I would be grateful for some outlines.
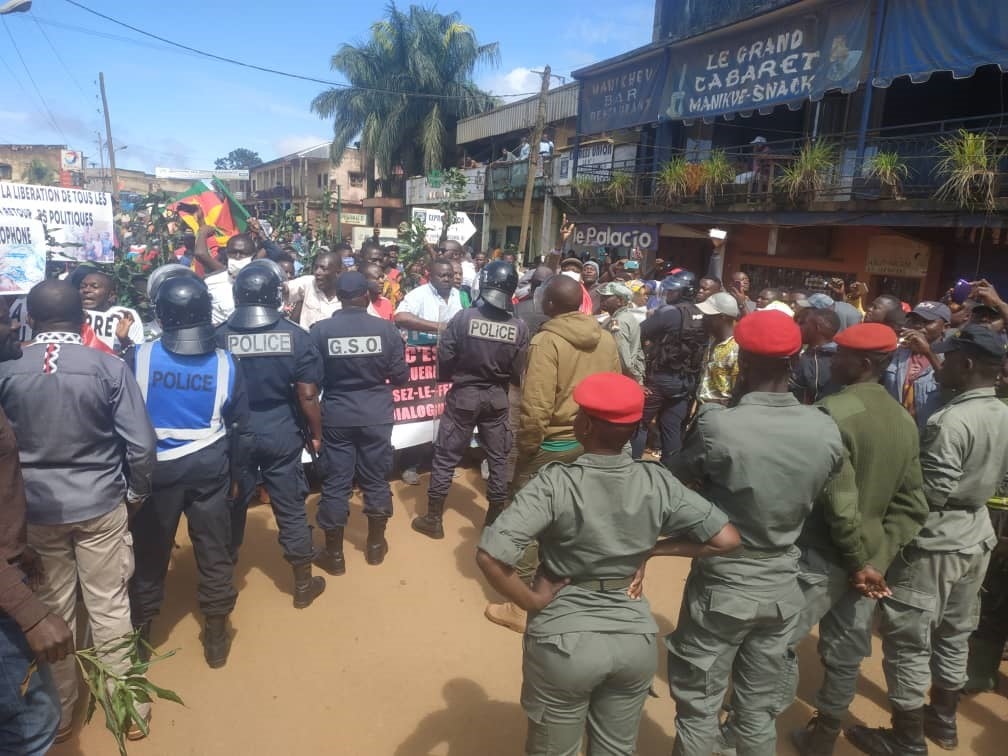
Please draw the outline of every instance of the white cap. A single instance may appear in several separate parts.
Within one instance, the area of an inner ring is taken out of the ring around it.
[[[734,318],[738,318],[740,313],[738,304],[735,298],[726,292],[718,292],[708,297],[706,300],[695,305],[700,311],[706,315],[725,315]]]
[[[756,136],[749,144],[763,144],[767,143],[767,139],[762,136]]]

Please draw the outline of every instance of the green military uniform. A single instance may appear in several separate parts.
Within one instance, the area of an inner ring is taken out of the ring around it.
[[[679,456],[673,461],[673,470],[683,481],[700,483],[700,493],[724,511],[741,536],[743,547],[730,555],[694,560],[687,583],[678,627],[666,638],[670,690],[677,703],[675,755],[710,756],[718,734],[718,715],[730,678],[734,687],[733,710],[740,754],[775,754],[775,717],[790,704],[797,661],[792,640],[805,601],[798,583],[798,539],[805,519],[828,479],[842,468],[843,446],[837,426],[822,410],[802,405],[789,393],[747,393],[734,408],[704,404]]]
[[[606,326],[615,339],[624,374],[643,385],[645,374],[645,360],[641,342],[640,325],[629,305],[617,310],[611,317]]]
[[[504,564],[515,565],[528,544],[538,540],[543,568],[553,575],[572,579],[540,613],[530,613],[524,641],[522,703],[530,721],[526,753],[554,756],[574,756],[579,752],[587,721],[590,754],[633,754],[640,717],[657,664],[655,638],[658,628],[646,599],[630,599],[625,592],[632,577],[660,536],[676,536],[705,543],[728,523],[724,515],[709,502],[683,486],[659,464],[635,462],[627,455],[584,454],[573,464],[548,464],[517,494],[513,503],[482,535],[479,548]]]
[[[1008,408],[996,398],[992,387],[964,391],[930,417],[922,434],[921,455],[924,490],[931,511],[922,530],[891,566],[886,579],[894,595],[881,603],[880,630],[883,638],[884,666],[891,706],[898,711],[921,709],[930,684],[944,691],[959,691],[966,681],[968,638],[977,625],[980,589],[991,552],[997,541],[985,504],[1008,471]]]
[[[879,383],[860,383],[850,386],[818,403],[837,423],[846,452],[842,472],[829,482],[807,521],[798,545],[802,548],[799,579],[806,603],[793,639],[795,647],[819,624],[819,651],[826,675],[816,697],[816,708],[830,719],[843,720],[854,697],[861,660],[871,653],[871,625],[877,603],[850,586],[849,577],[867,564],[884,574],[897,553],[920,531],[929,510],[923,493],[917,425],[905,410]]]

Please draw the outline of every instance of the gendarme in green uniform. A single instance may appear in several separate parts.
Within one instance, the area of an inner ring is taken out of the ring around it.
[[[706,543],[728,523],[724,515],[708,501],[681,485],[664,467],[654,463],[633,462],[629,455],[583,454],[576,462],[547,464],[516,496],[513,503],[482,535],[479,548],[505,564],[515,566],[527,545],[538,539],[541,564],[551,574],[572,579],[540,613],[530,613],[524,643],[522,704],[530,720],[527,754],[577,755],[588,719],[589,753],[633,754],[641,712],[656,669],[655,636],[658,628],[646,599],[630,599],[625,592],[631,578],[660,537],[676,536]]]
[[[798,583],[798,539],[804,521],[827,480],[841,469],[844,448],[836,424],[820,409],[801,405],[790,393],[751,392],[742,397],[737,407],[727,409],[717,404],[704,404],[679,456],[673,461],[673,470],[682,481],[700,483],[699,493],[722,509],[741,536],[743,547],[731,555],[694,560],[687,584],[678,626],[667,638],[670,689],[677,706],[675,755],[710,756],[718,733],[718,715],[730,679],[734,686],[733,709],[739,754],[775,754],[775,717],[791,703],[791,677],[797,664],[792,637],[805,601]]]

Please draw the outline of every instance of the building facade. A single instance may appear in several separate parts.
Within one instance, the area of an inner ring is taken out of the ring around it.
[[[605,167],[575,161],[569,217],[585,229],[622,228],[617,240],[657,236],[657,253],[695,271],[705,270],[710,250],[706,229],[717,226],[729,231],[725,274],[747,270],[755,288],[771,283],[816,289],[833,276],[866,282],[873,294],[890,291],[909,301],[940,296],[957,278],[983,275],[1008,290],[1008,210],[1006,98],[1008,86],[1008,5],[977,0],[801,0],[658,0],[652,44],[574,72],[580,88],[575,147],[607,138],[633,152]]]

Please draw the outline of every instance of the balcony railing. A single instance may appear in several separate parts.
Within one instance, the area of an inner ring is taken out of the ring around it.
[[[988,136],[987,150],[994,168],[991,174],[995,204],[1000,208],[1008,204],[1008,120],[1000,116],[933,122],[878,129],[867,134],[863,159],[858,160],[858,135],[851,133],[822,135],[819,140],[832,146],[831,167],[821,172],[819,190],[790,195],[786,174],[796,168],[805,138],[768,142],[765,151],[754,155],[753,146],[708,146],[703,150],[671,150],[659,159],[659,165],[677,156],[701,164],[713,150],[722,150],[735,171],[735,180],[712,188],[707,197],[701,185],[702,175],[698,168],[691,188],[672,197],[661,189],[660,172],[653,171],[653,161],[628,161],[601,168],[578,168],[571,200],[581,211],[617,205],[654,211],[680,209],[688,211],[706,207],[726,208],[734,205],[766,206],[806,206],[810,203],[886,200],[928,200],[943,208],[957,206],[954,197],[935,197],[948,177],[938,166],[945,156],[940,143],[957,135],[960,130]],[[906,175],[895,190],[870,175],[869,169],[875,156],[882,152],[895,153],[906,167]]]

